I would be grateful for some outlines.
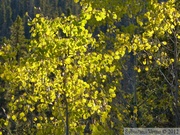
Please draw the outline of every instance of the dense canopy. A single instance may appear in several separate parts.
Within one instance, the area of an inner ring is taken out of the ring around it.
[[[10,17],[7,11],[15,10],[18,16],[11,24],[11,28],[7,32],[6,38],[3,38],[0,53],[0,92],[2,95],[1,101],[0,134],[35,134],[39,135],[52,134],[58,135],[61,134],[79,134],[106,135],[123,134],[123,127],[180,127],[180,122],[179,84],[180,82],[179,73],[180,60],[179,56],[180,50],[179,42],[180,38],[179,21],[180,18],[179,3],[174,0],[169,0],[162,2],[155,0],[112,0],[98,0],[94,1],[90,0],[75,0],[66,2],[62,0],[52,2],[47,0],[34,2],[33,0],[26,0],[21,3],[14,3],[17,7],[12,6],[13,2],[9,1],[1,1],[1,16],[9,17],[8,22],[12,21],[12,12]],[[10,25],[3,21],[1,27],[1,33],[4,27]],[[17,12],[18,6],[24,7],[22,11]],[[9,3],[9,8],[2,6]],[[28,32],[31,32],[28,39]]]

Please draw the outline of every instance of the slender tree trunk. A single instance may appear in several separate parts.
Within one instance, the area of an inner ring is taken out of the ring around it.
[[[179,110],[178,107],[178,93],[179,89],[178,78],[178,43],[176,35],[176,32],[174,32],[175,41],[174,42],[174,77],[175,81],[174,79],[175,85],[174,83],[175,97],[175,121],[176,127],[179,127],[180,125],[179,111],[177,110]]]
[[[133,98],[130,104],[131,108],[131,112],[132,112],[131,114],[133,118],[130,119],[130,123],[129,123],[131,127],[137,127],[136,120],[135,118],[137,117],[135,113],[134,112],[134,108],[137,107],[137,97],[136,82],[136,74],[137,74],[135,70],[134,71],[134,67],[136,64],[136,56],[135,56],[131,53],[127,55],[130,55],[128,56],[126,61],[125,64],[127,66],[127,70],[125,66],[123,73],[124,75],[124,79],[122,81],[122,89],[129,93],[130,94],[132,94]]]
[[[68,103],[66,98],[66,94],[65,97],[66,111],[65,110],[66,114],[66,130],[65,128],[66,135],[69,135],[69,116],[68,107]]]
[[[66,95],[66,91],[64,93],[64,97],[65,109],[65,135],[69,135],[69,116],[68,101]],[[66,85],[67,79],[67,75],[65,71],[65,64],[63,59],[63,65],[62,72],[64,77],[63,82],[63,83],[65,90],[68,90],[67,89]],[[68,50],[68,55],[69,53],[69,48]]]
[[[132,67],[132,80],[131,82],[132,88],[133,93],[134,91],[134,95],[133,104],[134,105],[133,110],[134,108],[135,107],[137,107],[137,97],[136,82],[136,72],[134,71],[134,67],[136,64],[136,55],[135,57],[132,53],[131,56],[131,58],[133,63],[131,69]],[[134,116],[132,126],[133,128],[137,127],[136,120],[135,118],[137,117],[137,114],[134,114],[134,110],[133,112],[133,118]]]

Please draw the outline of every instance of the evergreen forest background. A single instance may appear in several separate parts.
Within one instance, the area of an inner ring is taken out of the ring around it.
[[[95,1],[83,0],[0,0],[0,91],[0,135],[36,134],[41,135],[52,134],[59,135],[64,134],[68,135],[72,134],[97,135],[122,135],[124,127],[180,127],[180,56],[179,58],[180,50],[180,2],[173,0],[150,0],[146,1],[140,0],[136,1],[130,0],[125,1],[121,0],[97,0]]]

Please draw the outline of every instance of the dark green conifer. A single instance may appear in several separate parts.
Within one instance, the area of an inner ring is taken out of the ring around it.
[[[9,44],[15,49],[17,53],[16,56],[16,60],[19,60],[19,56],[20,57],[25,53],[26,49],[26,41],[27,41],[24,34],[24,26],[22,18],[19,16],[18,16],[15,21],[10,28],[11,35],[10,36]]]

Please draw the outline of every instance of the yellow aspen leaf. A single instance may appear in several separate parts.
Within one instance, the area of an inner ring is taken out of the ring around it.
[[[170,34],[172,34],[172,31],[169,29],[166,31]]]
[[[6,120],[4,124],[6,126],[8,126],[9,122],[9,121]]]
[[[26,122],[27,120],[26,116],[25,118],[24,116],[23,121]]]
[[[152,56],[149,56],[149,59],[152,59]]]
[[[67,64],[67,65],[71,63],[71,57],[70,59],[69,57],[65,59],[65,64]]]
[[[173,25],[171,25],[171,29],[174,29],[176,27]]]
[[[135,114],[137,114],[138,109],[137,108],[135,105],[133,112]]]
[[[40,99],[41,102],[45,102],[43,98]]]
[[[102,19],[99,15],[95,15],[96,21],[101,21]]]
[[[138,24],[141,26],[143,25],[143,23],[139,18],[138,16],[136,19]]]
[[[106,79],[106,75],[101,76],[104,78],[102,79]]]
[[[54,120],[54,117],[50,117],[50,120]]]
[[[14,114],[12,117],[12,120],[16,121],[17,119],[17,118]]]
[[[0,51],[0,56],[4,55],[4,52],[2,51]]]
[[[91,15],[89,14],[88,15],[87,13],[86,18],[88,21],[91,17]]]
[[[111,73],[115,71],[115,66],[111,66],[109,70]]]
[[[37,123],[37,128],[41,128],[41,124],[39,123]]]
[[[87,119],[88,117],[85,113],[83,116],[83,119]]]
[[[151,49],[151,45],[147,44],[146,45],[145,49],[147,50]]]
[[[117,60],[121,58],[119,57],[121,56],[117,55],[113,58]]]
[[[154,33],[154,31],[149,31],[145,34],[149,37],[152,37]]]
[[[155,27],[154,30],[157,31],[160,29],[157,27]]]
[[[21,112],[19,116],[20,116],[20,119],[24,117],[25,116],[24,112]]]
[[[110,88],[109,91],[110,95],[112,93],[114,93],[114,89]]]
[[[145,71],[149,71],[149,69],[146,65],[145,70]]]
[[[99,109],[98,106],[94,106],[92,109],[95,111],[97,111]]]
[[[146,65],[146,59],[144,59],[143,64],[144,65]]]
[[[137,38],[135,38],[134,41],[134,43],[138,43],[139,42]]]
[[[78,0],[74,0],[75,3],[78,3],[80,1]]]
[[[31,82],[35,82],[36,80],[37,79],[33,78],[32,77]]]
[[[46,35],[49,36],[51,32],[49,28],[46,32]]]
[[[174,59],[172,57],[170,60],[170,63],[173,63],[174,61]]]
[[[133,44],[133,47],[132,47],[134,51],[135,55],[136,54],[137,46],[137,44]]]
[[[38,119],[43,120],[43,117],[41,116],[38,117],[40,118]]]
[[[158,47],[161,47],[161,44],[158,44]]]
[[[121,121],[123,120],[122,116],[120,115],[122,114],[117,114],[118,119]],[[123,109],[123,111],[124,111],[124,110]]]
[[[30,109],[31,113],[35,108],[33,107],[31,107]]]
[[[156,63],[159,65],[161,65],[161,62],[158,60],[156,60]]]
[[[102,123],[105,123],[107,116],[107,112],[103,112],[102,115],[101,119]]]
[[[88,107],[92,107],[92,103],[90,101],[87,105]]]
[[[92,6],[89,6],[87,10],[88,11],[92,11],[92,9],[93,11]]]
[[[114,93],[112,94],[111,95],[112,98],[116,97],[116,94]]]
[[[39,18],[40,16],[40,14],[36,14],[36,18]]]
[[[140,73],[141,71],[140,67],[139,69],[138,67],[137,72]]]
[[[82,103],[86,103],[86,99],[84,97],[82,100]]]
[[[106,72],[110,72],[108,71],[110,70],[108,66],[106,66],[105,69]]]
[[[113,19],[117,19],[117,16],[114,12],[113,17]]]
[[[37,118],[35,116],[34,121],[37,121]]]
[[[153,52],[157,52],[159,49],[159,47],[157,46],[153,46],[152,50]]]

